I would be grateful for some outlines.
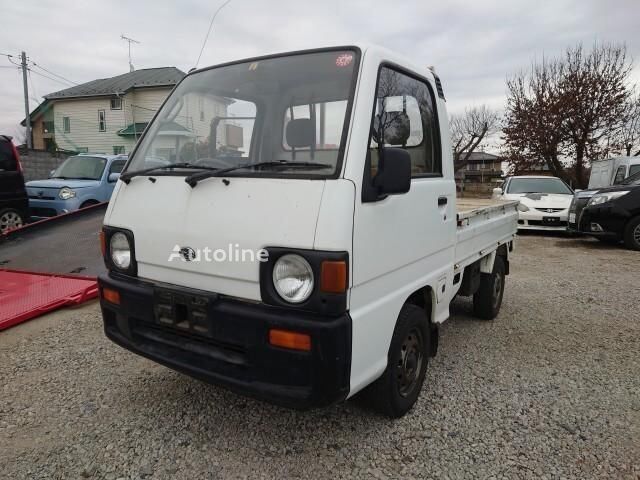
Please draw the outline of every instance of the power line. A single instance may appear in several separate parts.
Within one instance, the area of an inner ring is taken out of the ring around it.
[[[62,81],[52,77],[50,77],[39,72],[35,71],[31,69],[27,69],[35,74],[43,77],[48,79],[59,83],[69,88],[69,85],[63,82]]]
[[[209,27],[201,48],[198,58],[194,67],[195,68],[197,68],[208,39],[215,19],[218,14],[227,4],[231,2],[231,0],[226,0],[214,13],[211,19]]]
[[[65,81],[74,85],[78,85],[78,83],[70,80],[49,70],[45,68],[33,61],[31,63],[35,66],[44,71],[48,73]]]

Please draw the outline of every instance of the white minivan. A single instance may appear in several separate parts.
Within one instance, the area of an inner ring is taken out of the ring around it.
[[[102,242],[108,273],[98,277],[106,336],[121,346],[174,369],[232,390],[293,408],[321,407],[349,398],[366,387],[380,410],[391,417],[402,416],[417,402],[429,360],[437,351],[438,325],[449,317],[449,305],[456,295],[473,296],[476,316],[492,320],[500,310],[517,223],[517,201],[457,203],[446,106],[442,85],[434,73],[382,48],[347,46],[279,54],[228,63],[191,72],[175,88],[144,133],[119,180],[105,216]]]

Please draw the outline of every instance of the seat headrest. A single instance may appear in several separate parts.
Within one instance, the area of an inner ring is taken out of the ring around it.
[[[381,117],[377,116],[376,115],[374,125],[376,142],[377,140],[379,144],[379,136],[384,135],[383,143],[387,145],[404,145],[408,141],[410,134],[410,120],[407,114],[401,111],[384,112]],[[380,123],[382,123],[383,131],[381,131]]]
[[[303,118],[301,119],[294,119],[288,122],[286,129],[286,140],[288,145],[293,148],[310,147],[315,144],[315,128],[311,119]]]

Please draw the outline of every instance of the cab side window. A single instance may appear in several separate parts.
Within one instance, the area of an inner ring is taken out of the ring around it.
[[[371,171],[371,178],[375,177],[382,148],[386,147],[401,148],[407,151],[411,157],[412,177],[437,176],[442,175],[435,101],[427,82],[388,67],[382,67],[379,74],[374,113],[372,123],[369,148]]]
[[[626,171],[626,167],[624,166],[620,166],[617,170],[615,175],[614,184],[618,184],[622,182],[625,178]]]

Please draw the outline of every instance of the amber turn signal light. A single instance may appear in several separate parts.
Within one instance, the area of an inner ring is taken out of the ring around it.
[[[120,305],[120,296],[118,291],[111,289],[107,288],[103,288],[102,291],[102,298],[107,301],[111,303],[116,305]]]
[[[100,245],[103,258],[106,254],[106,239],[104,230],[101,230],[99,234],[100,240]]]
[[[294,350],[307,351],[311,351],[311,337],[307,334],[275,329],[271,329],[269,332],[269,342],[271,345]]]
[[[347,266],[345,261],[327,261],[322,262],[321,266],[320,283],[320,291],[328,293],[344,293],[347,288]]]

